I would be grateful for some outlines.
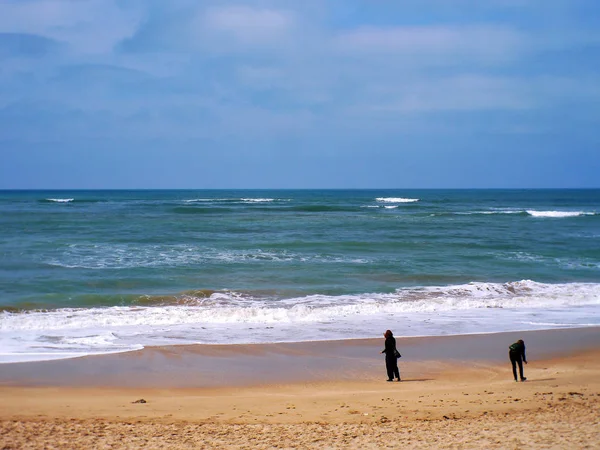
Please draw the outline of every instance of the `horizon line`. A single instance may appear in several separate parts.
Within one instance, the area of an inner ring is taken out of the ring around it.
[[[383,190],[489,190],[599,190],[600,186],[596,187],[384,187],[362,188],[351,188],[337,187],[321,188],[317,187],[307,188],[217,188],[0,188],[0,192],[13,192],[18,191],[22,192],[45,191],[198,191],[202,190],[207,191],[224,191],[228,190],[249,191],[299,191],[322,190],[337,191],[335,190],[354,191]]]

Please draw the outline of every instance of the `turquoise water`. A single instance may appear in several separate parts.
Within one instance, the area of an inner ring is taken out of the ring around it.
[[[0,191],[0,344],[0,361],[43,359],[135,349],[144,345],[201,342],[256,342],[366,337],[392,326],[397,335],[466,333],[600,324],[600,190],[212,190],[187,191]]]

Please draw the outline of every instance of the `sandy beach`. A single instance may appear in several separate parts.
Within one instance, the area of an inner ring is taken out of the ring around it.
[[[0,448],[319,448],[597,448],[600,444],[600,328],[588,328],[517,333],[398,339],[402,383],[386,383],[384,362],[380,354],[384,339],[285,344],[148,348],[138,352],[66,360],[0,365]],[[520,337],[526,341],[529,364],[525,366],[526,383],[514,383],[507,355],[507,346]]]

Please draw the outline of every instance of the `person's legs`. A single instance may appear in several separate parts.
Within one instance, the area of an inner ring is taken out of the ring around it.
[[[524,381],[525,379],[523,371],[523,362],[521,358],[519,357],[517,360],[517,361],[519,368],[519,373],[521,381]],[[515,375],[515,381],[516,379],[516,373]]]
[[[516,367],[517,359],[511,354],[509,354],[510,362],[511,360],[513,374],[515,382],[516,381],[518,381]],[[521,375],[522,373],[522,362],[521,364]]]
[[[396,365],[394,369],[394,374],[398,381],[400,381],[400,377],[399,368],[397,364]]]
[[[386,358],[386,368],[388,377],[388,381],[393,381],[394,373],[394,369],[392,361]]]

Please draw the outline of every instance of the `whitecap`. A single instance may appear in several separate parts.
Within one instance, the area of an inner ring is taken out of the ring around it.
[[[217,202],[226,201],[229,199],[219,198],[198,198],[196,199],[192,199],[184,200],[185,203],[208,202]]]
[[[380,197],[375,199],[377,202],[390,203],[410,203],[417,202],[421,199],[411,198],[410,198],[388,197]]]
[[[589,215],[595,215],[595,212],[575,211],[545,211],[527,210],[526,212],[530,215],[534,217],[543,218],[560,218],[575,217]]]
[[[272,198],[271,198],[241,198],[242,203],[243,202],[250,203],[257,203],[272,202],[276,200]]]
[[[4,312],[0,314],[0,328],[3,332],[12,331],[25,332],[38,330],[43,331],[45,337],[51,330],[92,328],[104,331],[101,339],[93,333],[88,333],[68,342],[73,343],[95,342],[105,345],[113,341],[119,334],[108,327],[162,326],[179,324],[242,323],[263,323],[318,322],[351,315],[366,318],[377,313],[410,313],[462,311],[494,307],[501,308],[538,308],[542,309],[588,305],[600,306],[600,284],[588,283],[544,284],[528,280],[507,283],[470,283],[462,285],[439,286],[415,288],[402,288],[392,293],[370,293],[334,296],[317,294],[293,298],[276,300],[268,298],[259,298],[231,291],[213,293],[209,298],[201,297],[194,305],[192,296],[185,305],[153,306],[118,306],[102,308],[68,308],[46,311],[29,311],[25,313]]]
[[[74,200],[74,198],[49,198],[45,200],[51,202],[64,203],[73,202]]]
[[[151,345],[169,345],[199,343],[217,344],[303,341],[371,337],[380,334],[381,329],[393,328],[398,336],[461,334],[577,326],[600,325],[600,283],[586,283],[544,284],[529,280],[505,283],[488,283],[476,282],[459,285],[401,288],[392,293],[365,293],[333,296],[317,294],[285,299],[258,297],[227,291],[215,293],[208,298],[190,298],[182,305],[136,306],[119,306],[100,308],[65,308],[56,310],[0,313],[0,347],[7,358],[0,356],[0,362],[51,358],[125,351]]]

